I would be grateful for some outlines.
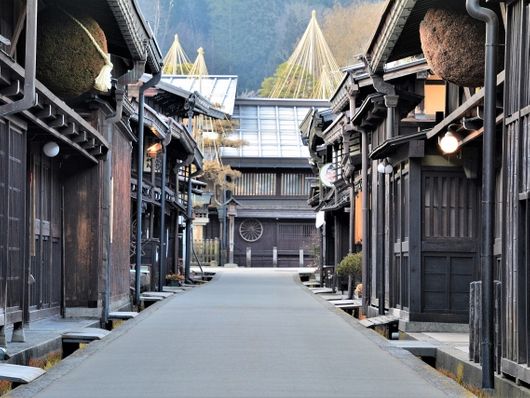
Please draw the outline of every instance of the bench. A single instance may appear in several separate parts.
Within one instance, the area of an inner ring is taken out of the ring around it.
[[[100,340],[106,336],[110,333],[108,330],[97,328],[92,328],[88,327],[79,330],[69,331],[62,334],[62,345],[63,353],[62,357],[64,358],[71,354],[78,349],[80,344],[87,344],[95,340]]]
[[[18,365],[6,364],[2,363],[0,366],[0,380],[8,381],[14,384],[13,387],[16,387],[17,385],[30,383],[30,382],[43,375],[46,371],[40,368],[35,367]]]
[[[313,280],[314,281],[309,281],[301,283],[305,286],[310,287],[320,287],[320,282]]]

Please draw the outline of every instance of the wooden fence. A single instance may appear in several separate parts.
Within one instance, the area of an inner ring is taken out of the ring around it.
[[[194,250],[196,255],[200,261],[201,265],[219,265],[219,259],[220,247],[219,238],[214,239],[194,240],[193,245]],[[197,259],[192,255],[192,264],[197,266]]]

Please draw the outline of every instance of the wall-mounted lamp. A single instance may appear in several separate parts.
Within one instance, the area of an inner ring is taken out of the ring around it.
[[[44,154],[48,157],[52,158],[58,155],[60,150],[60,149],[59,145],[55,142],[54,141],[50,141],[45,144],[42,149]]]
[[[390,174],[393,172],[393,168],[391,164],[388,163],[386,159],[382,161],[384,162],[379,163],[377,167],[377,172],[383,174]]]
[[[162,144],[158,143],[155,143],[147,148],[147,155],[152,158],[155,158],[162,149]]]
[[[439,145],[442,151],[446,154],[451,154],[455,152],[460,146],[461,142],[461,137],[457,134],[454,126],[450,125],[447,132],[444,135],[439,141]]]

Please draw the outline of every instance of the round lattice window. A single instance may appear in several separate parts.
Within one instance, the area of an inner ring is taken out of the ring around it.
[[[248,219],[243,221],[240,225],[239,230],[241,238],[248,242],[254,242],[260,239],[263,233],[263,226],[259,220],[255,219]]]

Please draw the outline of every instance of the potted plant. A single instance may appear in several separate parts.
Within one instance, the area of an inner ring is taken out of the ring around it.
[[[348,298],[352,299],[353,295],[353,286],[360,282],[362,271],[362,255],[360,251],[356,253],[350,253],[343,258],[337,267],[336,270],[337,275],[341,278],[347,278],[348,282]]]
[[[184,280],[184,276],[180,274],[172,273],[168,273],[165,278],[167,287],[168,286],[180,286],[181,284]]]

